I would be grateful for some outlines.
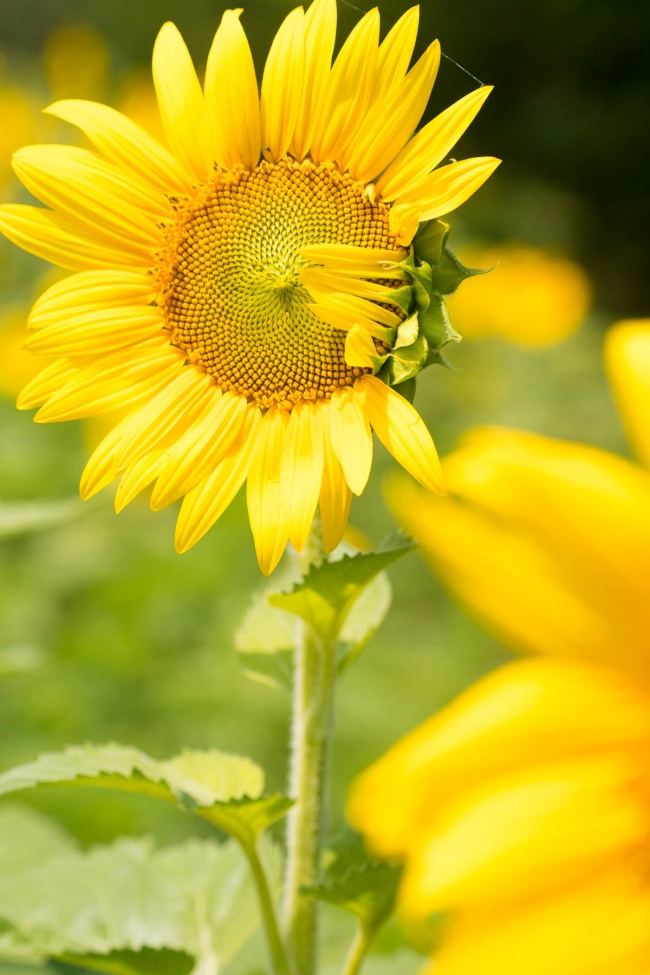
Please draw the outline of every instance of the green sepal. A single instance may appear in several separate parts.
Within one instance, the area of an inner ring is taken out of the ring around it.
[[[461,338],[452,325],[446,305],[442,297],[437,294],[431,294],[427,307],[419,312],[419,323],[421,335],[426,338],[428,345],[426,366],[442,361],[439,354],[442,348],[450,342],[460,342]]]
[[[423,262],[431,267],[431,283],[433,291],[440,295],[452,294],[466,278],[485,273],[485,269],[471,269],[463,265],[448,245],[450,226],[441,220],[432,220],[421,225],[412,242],[412,250],[415,256],[416,264]]]
[[[320,882],[312,887],[306,888],[304,892],[315,898],[332,904],[356,916],[365,930],[375,933],[393,912],[401,872],[401,868],[367,857],[360,836],[346,829],[331,845],[325,856],[325,865]]]
[[[409,285],[391,290],[390,302],[396,304],[404,314],[408,316],[412,310],[413,306],[413,294],[411,286]]]
[[[377,374],[382,381],[387,382],[391,386],[395,386],[415,377],[428,363],[430,351],[428,341],[424,334],[419,334],[417,339],[409,346],[401,347],[396,351],[391,352],[379,373]]]

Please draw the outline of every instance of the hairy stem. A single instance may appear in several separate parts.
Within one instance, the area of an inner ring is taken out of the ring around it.
[[[355,937],[351,945],[345,960],[342,971],[342,975],[357,975],[372,942],[374,932],[364,925],[359,923]]]
[[[325,821],[324,801],[329,741],[331,733],[335,670],[334,647],[323,642],[309,625],[301,622],[297,632],[290,780],[290,794],[295,801],[288,818],[287,831],[287,859],[284,915],[289,953],[298,975],[313,975],[316,963],[318,908],[317,901],[301,892],[303,888],[314,885],[318,878]]]

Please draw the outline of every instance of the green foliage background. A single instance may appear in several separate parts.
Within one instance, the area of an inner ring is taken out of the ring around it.
[[[600,351],[603,328],[615,317],[648,314],[649,210],[641,136],[650,87],[643,37],[650,20],[650,6],[637,0],[626,3],[624,17],[612,0],[548,0],[532,6],[522,0],[467,0],[423,6],[422,41],[440,37],[444,51],[497,90],[461,145],[460,155],[495,154],[506,160],[494,178],[452,221],[452,239],[517,239],[564,249],[587,265],[597,289],[596,310],[577,337],[545,351],[525,351],[496,340],[464,344],[449,353],[454,370],[428,369],[418,386],[417,404],[444,453],[466,427],[478,423],[503,423],[625,450],[625,443],[602,374]],[[0,647],[33,649],[28,666],[0,681],[0,769],[74,742],[114,740],[131,743],[160,758],[188,747],[213,747],[248,754],[267,769],[270,790],[284,786],[288,701],[282,692],[251,682],[241,672],[232,643],[237,624],[262,579],[256,564],[242,496],[196,549],[179,558],[173,551],[174,509],[153,515],[142,498],[116,518],[109,489],[69,520],[47,531],[0,541]],[[395,601],[385,624],[340,682],[333,761],[332,797],[339,811],[349,780],[397,738],[506,655],[451,603],[415,553],[391,569]],[[0,0],[0,46],[6,58],[5,75],[40,80],[42,46],[53,29],[69,23],[89,23],[103,32],[109,46],[114,84],[136,67],[147,65],[154,36],[164,19],[174,18],[201,64],[224,5],[210,0],[20,0]],[[38,427],[8,399],[0,401],[1,498],[55,500],[74,496],[87,452],[81,423]],[[50,793],[24,799],[52,812],[85,844],[123,835],[151,832],[164,842],[202,830],[173,809],[106,792]],[[0,288],[3,305],[28,300],[46,267],[0,241]],[[352,523],[376,540],[395,526],[381,498],[381,479],[394,465],[379,445],[369,490],[352,508]],[[251,0],[244,21],[260,66],[272,34],[292,5],[288,0]],[[476,84],[450,61],[444,61],[431,103],[430,116]],[[386,28],[408,7],[406,0],[386,0],[380,7]],[[341,37],[360,16],[352,7],[341,5]]]

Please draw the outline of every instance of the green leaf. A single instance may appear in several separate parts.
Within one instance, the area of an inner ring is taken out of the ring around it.
[[[0,539],[39,531],[54,527],[78,516],[84,508],[78,498],[55,502],[0,502]]]
[[[392,587],[386,572],[377,575],[363,590],[350,609],[341,629],[337,649],[338,668],[341,672],[357,659],[369,640],[384,620],[390,608],[392,600]]]
[[[270,604],[302,618],[311,626],[322,640],[331,643],[335,642],[352,607],[367,585],[381,572],[414,547],[412,542],[400,537],[389,541],[377,551],[347,555],[335,560],[326,560],[318,565],[312,565],[304,578],[295,584],[289,592],[274,594],[268,597]]]
[[[167,800],[208,820],[244,843],[253,843],[264,829],[283,815],[289,807],[290,801],[278,796],[263,797],[264,777],[262,769],[249,759],[216,751],[185,751],[169,761],[158,761],[134,748],[111,744],[101,746],[91,745],[71,747],[62,752],[43,755],[35,761],[0,774],[0,795],[38,786],[91,786],[137,793]]]
[[[66,953],[60,960],[55,959],[50,963],[53,971],[66,975],[81,975],[80,970],[84,973],[102,973],[102,975],[189,975],[195,967],[195,961],[193,957],[184,952],[167,949],[154,949],[144,948],[137,951],[123,950],[111,952],[107,954],[80,954]]]
[[[155,849],[150,840],[122,840],[84,852],[77,850],[25,866],[10,875],[0,875],[0,914],[42,958],[54,958],[60,963],[115,975],[183,975],[191,969],[204,975],[215,975],[235,955],[259,924],[256,893],[244,854],[232,840],[221,844],[208,840],[194,840],[167,849]],[[266,843],[263,854],[275,888],[279,885],[280,863],[276,848]]]
[[[384,862],[370,859],[365,853],[360,837],[347,829],[337,839],[329,851],[323,878],[319,884],[306,890],[315,898],[335,905],[355,915],[366,930],[374,932],[385,922],[393,911],[401,870]]]
[[[447,295],[453,293],[466,278],[487,272],[481,269],[471,269],[464,266],[449,247],[448,242],[451,227],[442,221],[433,220],[421,226],[413,241],[413,251],[417,262],[425,262],[431,267],[431,280],[432,290],[439,295]]]
[[[427,359],[427,364],[431,364],[435,356],[439,355],[439,350],[450,341],[458,342],[462,338],[455,330],[451,322],[445,302],[439,295],[432,295],[427,309],[419,313],[419,319],[421,334],[426,337],[429,348]]]

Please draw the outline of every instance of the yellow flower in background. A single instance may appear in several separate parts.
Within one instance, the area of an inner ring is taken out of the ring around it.
[[[475,339],[495,335],[524,346],[541,347],[560,342],[574,334],[584,322],[591,305],[592,289],[585,271],[575,262],[567,258],[557,256],[541,248],[520,244],[510,243],[490,246],[473,245],[463,248],[460,253],[464,263],[473,268],[492,269],[490,274],[478,275],[447,300],[455,323],[465,337]]]
[[[376,853],[406,862],[400,905],[405,917],[419,918],[443,911],[452,913],[434,967],[436,975],[644,975],[650,968],[650,771],[650,473],[605,451],[515,431],[492,429],[473,432],[443,466],[451,498],[440,499],[404,482],[390,487],[391,504],[452,593],[511,648],[538,656],[503,668],[479,682],[448,707],[410,734],[359,778],[352,793],[348,815]],[[648,326],[625,322],[612,331],[607,348],[608,368],[622,390],[625,375],[633,376],[643,395],[624,389],[624,414],[634,431],[650,424],[650,359],[637,356],[639,340],[648,341]]]
[[[48,112],[81,128],[100,154],[66,146],[31,146],[15,154],[14,169],[28,189],[51,209],[6,205],[0,213],[0,229],[22,248],[77,273],[44,293],[31,312],[29,349],[58,358],[20,395],[20,408],[39,407],[39,422],[74,419],[126,407],[130,411],[93,454],[82,477],[82,495],[87,498],[121,475],[115,506],[119,509],[155,480],[150,504],[156,510],[184,496],[175,537],[179,552],[188,549],[209,529],[247,479],[248,510],[259,562],[267,574],[277,564],[288,539],[300,550],[320,502],[325,548],[332,551],[345,529],[352,492],[363,492],[373,459],[371,429],[407,470],[431,490],[443,490],[433,440],[413,406],[392,388],[438,358],[438,348],[455,336],[431,277],[444,252],[447,228],[436,219],[462,204],[496,168],[499,160],[483,157],[439,166],[486,100],[488,87],[470,93],[412,136],[429,99],[441,56],[435,41],[409,71],[418,25],[418,8],[409,9],[380,45],[377,9],[362,17],[331,66],[336,26],[335,0],[315,0],[305,15],[300,7],[288,15],[271,45],[259,93],[252,58],[237,10],[225,12],[209,54],[203,92],[182,37],[170,22],[163,27],[154,47],[153,74],[167,150],[126,117],[105,106],[85,101],[58,101]]]
[[[630,441],[638,457],[650,468],[650,319],[621,321],[607,331],[605,362],[611,386],[615,394],[620,413],[626,425]]]
[[[109,57],[106,42],[100,33],[89,25],[80,23],[66,25],[52,32],[47,39],[43,54],[43,62],[46,76],[52,95],[56,99],[75,98],[97,99],[105,96],[109,80]]]

